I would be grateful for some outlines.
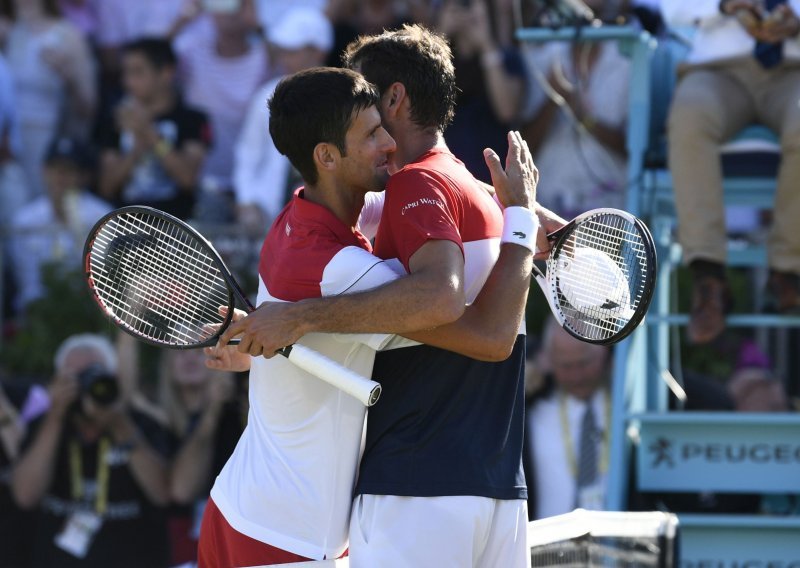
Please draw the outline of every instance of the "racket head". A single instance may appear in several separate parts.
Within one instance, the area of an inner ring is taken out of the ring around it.
[[[582,214],[550,236],[553,242],[551,252],[546,262],[547,272],[543,282],[538,278],[546,293],[554,313],[568,333],[585,342],[608,345],[618,342],[626,337],[640,324],[648,309],[655,289],[657,266],[656,250],[652,236],[644,223],[634,215],[618,209],[605,208],[592,210]]]
[[[84,247],[84,265],[87,282],[94,298],[105,315],[118,327],[137,338],[153,345],[178,349],[195,348],[213,345],[231,322],[237,297],[248,303],[218,253],[202,235],[182,220],[154,208],[142,206],[129,206],[112,211],[97,222],[89,234]],[[219,314],[220,305],[228,308],[225,317]]]

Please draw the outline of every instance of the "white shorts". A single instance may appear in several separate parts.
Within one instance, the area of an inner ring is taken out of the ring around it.
[[[414,497],[375,495],[359,495],[354,501],[350,524],[350,568],[426,568],[465,568],[469,567],[504,568],[531,567],[531,558],[527,543],[527,504],[525,500],[502,500],[471,496]]]

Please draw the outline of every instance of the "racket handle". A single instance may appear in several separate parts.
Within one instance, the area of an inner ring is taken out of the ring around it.
[[[300,368],[327,382],[333,386],[356,398],[366,406],[373,406],[378,400],[382,390],[381,384],[360,375],[326,356],[305,346],[296,344],[277,351],[291,362]],[[239,345],[240,338],[232,338],[227,345]]]
[[[379,399],[382,388],[380,384],[365,377],[351,370],[326,356],[303,345],[296,344],[279,350],[279,353],[287,357],[290,362],[356,398],[368,407],[374,405]]]

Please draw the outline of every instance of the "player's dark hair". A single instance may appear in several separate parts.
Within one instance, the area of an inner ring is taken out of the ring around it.
[[[123,54],[129,54],[134,53],[141,54],[154,67],[158,70],[166,68],[175,68],[177,64],[177,58],[170,42],[165,39],[153,37],[145,37],[129,42],[123,46]]]
[[[345,137],[354,117],[359,111],[378,104],[379,97],[376,89],[359,74],[347,69],[319,67],[299,72],[281,80],[269,101],[269,132],[278,151],[287,157],[308,184],[316,184],[318,176],[313,157],[314,147],[320,143],[334,144],[342,155],[346,155]]]
[[[442,132],[453,120],[457,90],[451,49],[446,39],[418,24],[406,24],[397,30],[386,31],[378,35],[360,37],[348,45],[342,57],[345,66],[359,71],[383,93],[396,81],[403,84],[410,99],[412,120],[419,126],[425,128],[435,127]]]

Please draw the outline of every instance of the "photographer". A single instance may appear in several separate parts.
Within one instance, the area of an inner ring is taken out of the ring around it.
[[[12,475],[12,495],[23,509],[36,509],[37,531],[34,537],[33,566],[166,566],[168,555],[163,509],[168,500],[168,468],[164,456],[169,446],[166,433],[161,426],[129,407],[127,393],[120,389],[115,373],[117,369],[116,353],[110,342],[102,336],[85,334],[69,337],[55,355],[55,375],[50,387],[51,405],[49,411],[32,425]]]

